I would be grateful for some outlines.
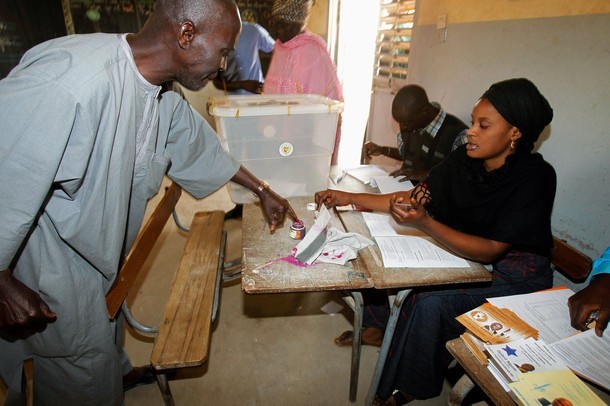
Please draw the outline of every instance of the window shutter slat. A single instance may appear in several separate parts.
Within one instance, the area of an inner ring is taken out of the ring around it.
[[[393,81],[398,82],[406,80],[408,69],[408,62],[415,10],[415,0],[380,0],[380,10],[376,45],[373,87],[390,87]]]

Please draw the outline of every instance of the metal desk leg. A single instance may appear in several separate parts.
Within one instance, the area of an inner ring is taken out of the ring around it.
[[[162,394],[163,399],[166,406],[175,406],[174,400],[169,386],[166,373],[158,373],[156,376],[158,385]]]
[[[357,291],[349,292],[354,300],[354,309],[353,334],[352,355],[351,364],[350,387],[349,398],[350,402],[355,402],[357,397],[358,382],[359,374],[359,369],[361,354],[362,324],[363,324],[363,300],[361,292]]]
[[[467,374],[464,374],[456,383],[451,390],[449,395],[448,406],[460,406],[467,395],[473,389],[475,385],[474,383]]]
[[[367,397],[365,403],[366,406],[370,406],[373,404],[380,380],[381,376],[393,337],[398,317],[404,300],[413,289],[406,289],[398,292],[392,304],[388,324],[384,333],[382,344]]]

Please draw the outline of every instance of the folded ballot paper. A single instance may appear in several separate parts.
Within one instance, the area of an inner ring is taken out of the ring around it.
[[[315,261],[344,265],[349,261],[356,258],[358,250],[373,244],[372,241],[356,233],[345,233],[330,225],[331,214],[326,207],[322,205],[315,222],[303,239],[293,250],[293,256],[302,263],[311,264]]]

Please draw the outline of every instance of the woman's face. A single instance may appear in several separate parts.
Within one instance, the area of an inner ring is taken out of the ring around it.
[[[466,147],[468,156],[475,159],[483,159],[485,168],[489,171],[499,168],[503,165],[507,156],[512,154],[511,145],[511,141],[516,141],[522,136],[517,128],[511,125],[502,117],[488,100],[484,99],[480,99],[475,105],[472,112],[472,124],[468,131],[468,142]]]

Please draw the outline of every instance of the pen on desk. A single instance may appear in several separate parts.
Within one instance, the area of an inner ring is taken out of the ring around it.
[[[584,324],[584,326],[588,328],[590,323],[591,324],[594,320],[595,322],[599,316],[600,310],[599,309],[592,311],[587,318]]]
[[[344,178],[347,173],[347,171],[343,170],[335,180],[336,185],[337,184],[341,182]]]

